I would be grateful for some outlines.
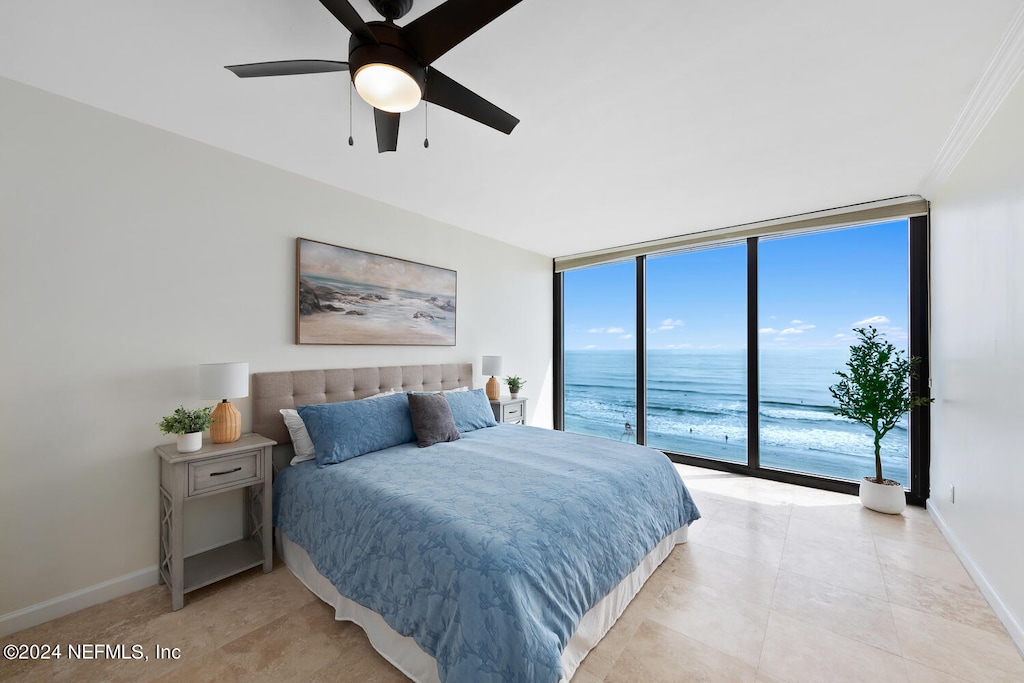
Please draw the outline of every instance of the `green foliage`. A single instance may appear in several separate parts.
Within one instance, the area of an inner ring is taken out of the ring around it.
[[[850,358],[847,363],[848,372],[838,371],[834,373],[842,380],[828,389],[838,404],[834,414],[854,420],[871,428],[874,434],[875,482],[883,483],[880,450],[881,440],[913,406],[929,404],[933,399],[913,396],[910,391],[909,380],[917,375],[916,369],[921,359],[914,357],[909,359],[873,327],[854,329],[859,341],[850,348]]]
[[[526,380],[516,375],[511,375],[504,378],[503,382],[507,385],[511,393],[518,393],[522,387],[526,384]]]
[[[172,415],[163,417],[157,425],[164,434],[184,434],[203,431],[209,427],[213,421],[211,414],[214,408],[213,406],[194,410],[186,410],[183,406],[179,406]]]

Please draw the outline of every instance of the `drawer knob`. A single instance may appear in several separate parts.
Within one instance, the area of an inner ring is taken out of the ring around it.
[[[208,475],[212,477],[215,476],[220,476],[236,472],[241,470],[243,468],[240,466],[227,471],[210,473],[212,474]]]

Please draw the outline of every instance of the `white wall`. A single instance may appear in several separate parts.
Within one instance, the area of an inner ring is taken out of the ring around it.
[[[531,424],[551,425],[551,263],[550,259],[0,78],[0,388],[0,556],[0,625],[25,627],[35,605],[126,576],[152,580],[158,555],[158,468],[153,446],[171,441],[154,424],[179,404],[200,407],[197,366],[203,362],[249,361],[251,371],[432,362],[472,362],[478,370],[482,354],[503,354],[506,371],[528,377]],[[294,239],[299,236],[449,268],[458,271],[458,326],[456,347],[298,346],[294,344]],[[210,500],[189,505],[188,546],[194,550],[240,532],[234,501]],[[251,428],[250,400],[240,399],[244,431]]]
[[[1024,388],[1024,125],[1024,80],[1019,82],[933,201],[931,271],[933,381],[931,495],[928,506],[952,540],[1018,644],[1024,651],[1024,530],[1024,413],[1021,399]],[[950,485],[956,485],[955,503],[949,502]]]

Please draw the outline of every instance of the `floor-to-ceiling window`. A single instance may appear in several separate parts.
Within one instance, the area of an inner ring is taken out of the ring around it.
[[[873,437],[869,428],[833,414],[834,402],[828,389],[839,380],[834,373],[845,368],[855,328],[873,326],[902,351],[907,352],[909,232],[907,219],[878,224],[818,233],[758,240],[758,329],[760,381],[760,466],[856,481],[873,470]],[[883,469],[887,476],[909,484],[909,453],[908,424],[906,417],[882,442]]]
[[[555,276],[561,325],[561,371],[563,412],[555,418],[567,430],[644,443],[682,461],[851,491],[861,477],[873,475],[873,447],[869,428],[834,415],[830,388],[848,358],[856,327],[873,326],[901,350],[927,357],[927,217],[919,215],[829,228],[768,233],[730,242],[708,242],[667,252],[642,253],[614,263],[568,269]],[[882,452],[884,473],[911,488],[911,501],[922,502],[927,495],[927,411],[916,411],[885,437]],[[927,392],[927,358],[916,391]]]
[[[738,462],[747,462],[746,273],[746,245],[742,243],[646,258],[646,324],[647,380],[646,385],[647,445],[664,450]]]
[[[626,441],[635,442],[637,385],[636,374],[636,276],[635,261],[629,260],[566,273],[563,281],[564,407],[564,430]]]

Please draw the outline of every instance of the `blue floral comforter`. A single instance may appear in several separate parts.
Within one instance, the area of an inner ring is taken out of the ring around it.
[[[440,679],[446,683],[557,682],[561,676],[560,655],[583,614],[624,578],[656,544],[678,528],[699,518],[699,513],[668,457],[649,448],[538,428],[503,424],[462,434],[460,440],[420,449],[412,442],[318,469],[312,461],[285,469],[276,479],[273,523],[307,551],[316,567],[343,595],[381,614],[396,632],[410,637],[437,660]]]

